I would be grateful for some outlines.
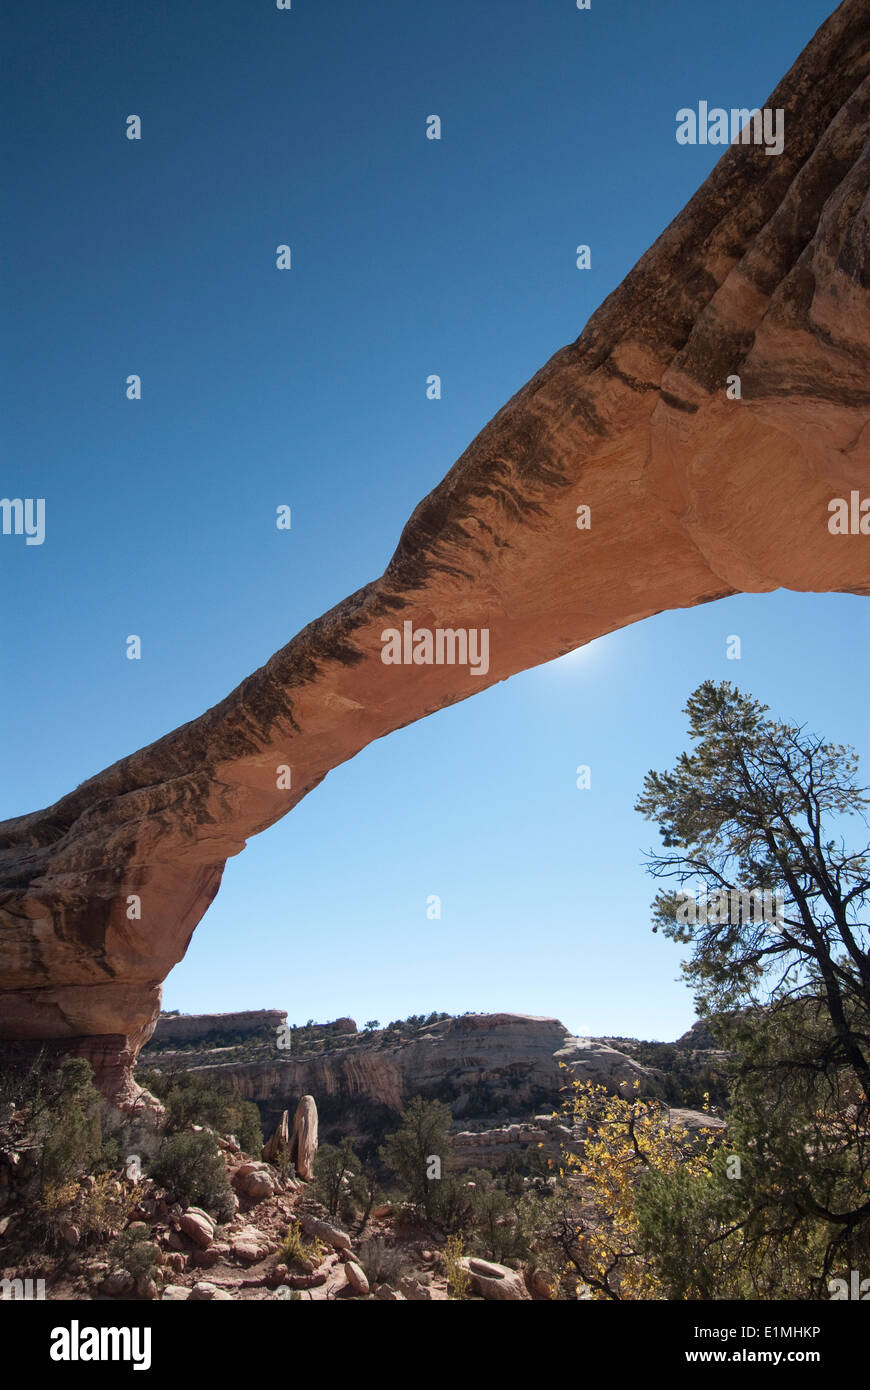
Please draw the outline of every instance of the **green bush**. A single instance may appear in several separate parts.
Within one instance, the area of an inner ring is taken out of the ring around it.
[[[234,1212],[235,1206],[226,1173],[225,1164],[212,1135],[202,1132],[169,1135],[164,1139],[156,1159],[152,1165],[151,1176],[167,1190],[175,1200],[185,1206],[195,1205],[215,1214],[222,1220],[228,1220]]]
[[[258,1156],[264,1143],[258,1108],[253,1103],[243,1100],[231,1082],[178,1069],[164,1072],[148,1069],[137,1078],[160,1100],[167,1112],[165,1127],[167,1134],[180,1134],[195,1124],[208,1125],[220,1133],[233,1133],[244,1151]]]
[[[158,1266],[158,1249],[150,1239],[147,1231],[127,1229],[118,1236],[109,1248],[109,1257],[114,1267],[126,1269],[135,1278],[152,1277]]]
[[[340,1206],[347,1206],[347,1199],[351,1199],[351,1206],[355,1207],[354,1199],[358,1196],[364,1199],[364,1192],[360,1184],[359,1176],[362,1164],[360,1158],[354,1151],[349,1141],[345,1140],[339,1147],[328,1144],[319,1146],[314,1162],[314,1193],[333,1217],[339,1212]],[[356,1211],[351,1210],[351,1220]]]
[[[90,1169],[100,1158],[102,1147],[100,1112],[101,1097],[93,1084],[93,1069],[84,1058],[66,1058],[57,1070],[54,1123],[45,1135],[42,1153],[42,1172],[44,1184],[60,1184]]]

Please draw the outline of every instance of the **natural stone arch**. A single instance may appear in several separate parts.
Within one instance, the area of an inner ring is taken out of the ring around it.
[[[830,499],[870,493],[870,144],[870,17],[865,0],[847,0],[820,30],[766,104],[785,110],[785,148],[778,157],[752,145],[730,147],[701,189],[589,322],[576,342],[562,349],[503,407],[409,520],[385,574],[313,622],[215,708],[95,776],[53,806],[0,825],[0,1037],[27,1050],[42,1042],[91,1055],[104,1090],[130,1095],[130,1064],[155,1025],[162,979],[184,954],[193,930],[217,892],[226,859],[286,813],[332,769],[376,738],[614,629],[659,612],[741,592],[792,589],[870,594],[870,536],[830,534]],[[408,620],[417,628],[487,628],[491,662],[485,676],[458,666],[384,665],[381,633]],[[577,507],[591,508],[591,528],[577,529]],[[725,395],[730,375],[740,376],[741,400]],[[128,918],[128,896],[141,900],[141,921]],[[277,786],[282,765],[292,767],[292,789]]]

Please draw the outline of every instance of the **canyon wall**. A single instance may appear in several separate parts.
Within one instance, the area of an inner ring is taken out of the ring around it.
[[[403,1041],[388,1044],[376,1034],[350,1037],[317,1057],[277,1054],[267,1061],[221,1062],[220,1052],[201,1060],[186,1058],[184,1063],[199,1073],[230,1080],[245,1098],[259,1103],[268,1129],[306,1093],[314,1096],[328,1131],[331,1115],[338,1117],[342,1136],[352,1132],[365,1133],[367,1114],[376,1114],[381,1121],[388,1110],[397,1117],[412,1097],[419,1094],[446,1102],[457,1119],[497,1114],[526,1115],[540,1105],[558,1106],[562,1090],[572,1077],[594,1080],[615,1091],[621,1082],[639,1081],[644,1094],[656,1089],[658,1074],[603,1042],[573,1037],[558,1019],[503,1013],[459,1016],[438,1021]],[[171,1058],[148,1051],[148,1065],[165,1066]]]
[[[254,1034],[267,1030],[275,1031],[281,1025],[286,1023],[286,1012],[277,1010],[256,1010],[250,1011],[197,1015],[160,1015],[152,1037],[154,1045],[169,1045],[173,1043],[201,1041],[211,1034],[220,1034],[229,1036]]]

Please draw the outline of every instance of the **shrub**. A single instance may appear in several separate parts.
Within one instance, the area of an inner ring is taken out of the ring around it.
[[[101,1173],[87,1186],[80,1186],[73,1181],[61,1184],[47,1183],[35,1209],[37,1224],[45,1241],[50,1245],[58,1243],[60,1228],[68,1222],[78,1229],[82,1243],[101,1240],[127,1223],[139,1201],[142,1190],[140,1183],[132,1188],[125,1188],[109,1173]]]
[[[157,1249],[146,1231],[128,1229],[122,1232],[112,1244],[109,1250],[109,1257],[114,1266],[125,1269],[136,1279],[153,1277],[159,1262]]]
[[[86,1171],[98,1161],[101,1152],[102,1142],[99,1110],[101,1098],[93,1083],[92,1066],[83,1058],[67,1058],[61,1064],[56,1073],[56,1110],[53,1123],[44,1137],[42,1156],[43,1182],[56,1186]]]
[[[484,1256],[499,1263],[520,1262],[530,1255],[529,1203],[525,1198],[513,1199],[500,1187],[494,1183],[487,1187],[478,1186],[471,1194],[471,1211],[477,1245]]]
[[[461,1237],[456,1233],[447,1238],[444,1250],[444,1255],[448,1288],[448,1298],[452,1300],[461,1300],[467,1298],[471,1285],[470,1273],[459,1263],[463,1255],[463,1246]]]
[[[300,1227],[295,1222],[290,1224],[289,1230],[278,1252],[277,1261],[288,1265],[299,1264],[310,1262],[316,1265],[323,1259],[324,1248],[318,1240],[307,1243],[303,1240]]]
[[[225,1220],[233,1214],[235,1206],[227,1177],[223,1158],[216,1148],[214,1137],[206,1132],[170,1135],[165,1138],[152,1168],[151,1176],[167,1190],[175,1200],[186,1206],[197,1205]]]
[[[259,1155],[264,1143],[258,1108],[252,1102],[244,1101],[235,1088],[227,1081],[178,1069],[165,1072],[150,1070],[142,1074],[140,1079],[161,1102],[167,1111],[165,1129],[167,1134],[183,1133],[194,1124],[208,1125],[219,1132],[235,1134],[245,1152]]]
[[[351,1218],[355,1213],[355,1205],[352,1200],[360,1186],[358,1177],[362,1162],[347,1139],[338,1147],[325,1143],[319,1147],[314,1162],[314,1190],[317,1197],[334,1217],[341,1207],[345,1210],[350,1209]]]
[[[407,1256],[401,1248],[388,1246],[383,1237],[378,1236],[365,1239],[359,1246],[358,1262],[368,1277],[370,1284],[385,1283],[392,1286],[396,1284],[410,1271],[410,1264]]]

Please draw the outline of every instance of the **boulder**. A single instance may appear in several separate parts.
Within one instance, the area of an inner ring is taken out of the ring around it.
[[[201,1281],[194,1285],[189,1294],[189,1301],[232,1301],[231,1296],[226,1290],[207,1281]]]
[[[529,1301],[531,1297],[521,1274],[506,1266],[476,1258],[463,1257],[460,1262],[470,1275],[473,1291],[488,1300],[501,1301]]]
[[[341,1229],[315,1217],[307,1213],[300,1213],[298,1220],[299,1224],[304,1232],[308,1235],[340,1250],[349,1250],[352,1244],[351,1237]]]
[[[273,1134],[264,1146],[262,1152],[262,1159],[267,1162],[276,1163],[282,1150],[289,1154],[290,1142],[289,1119],[289,1111],[285,1110],[282,1114],[281,1119]]]
[[[270,1246],[269,1242],[256,1227],[248,1226],[243,1228],[231,1237],[230,1248],[232,1255],[246,1263],[255,1263],[265,1258],[269,1252]]]
[[[702,1111],[684,1108],[668,1108],[668,1125],[674,1128],[683,1128],[693,1133],[703,1129],[721,1131],[727,1128],[726,1122],[717,1117]]]
[[[318,1118],[316,1105],[312,1096],[306,1095],[301,1098],[295,1112],[290,1147],[290,1159],[294,1163],[296,1174],[306,1182],[314,1179],[314,1159],[318,1145]]]
[[[222,1258],[221,1252],[216,1246],[212,1245],[207,1248],[195,1250],[191,1257],[191,1262],[194,1267],[199,1268],[210,1268],[220,1263]]]
[[[272,1196],[279,1190],[280,1183],[276,1173],[267,1163],[251,1161],[243,1164],[232,1174],[231,1182],[236,1191],[256,1202]]]
[[[255,1173],[250,1175],[245,1179],[243,1191],[247,1197],[255,1201],[266,1199],[274,1195],[277,1189],[274,1179],[267,1173]]]
[[[399,1289],[407,1301],[432,1301],[432,1292],[429,1286],[414,1276],[406,1276],[400,1280]]]
[[[134,1288],[135,1282],[131,1273],[125,1269],[116,1269],[100,1284],[100,1292],[108,1297],[119,1297],[131,1292]]]
[[[189,1209],[181,1216],[180,1225],[182,1232],[190,1238],[201,1250],[205,1250],[212,1244],[214,1237],[214,1222],[202,1212]]]
[[[548,1272],[536,1267],[527,1274],[526,1282],[531,1294],[540,1299],[553,1299],[555,1295],[555,1288],[556,1282],[555,1277]]]
[[[361,1266],[354,1261],[349,1260],[344,1263],[344,1271],[348,1286],[352,1289],[353,1293],[359,1295],[367,1295],[370,1290],[369,1281]]]

